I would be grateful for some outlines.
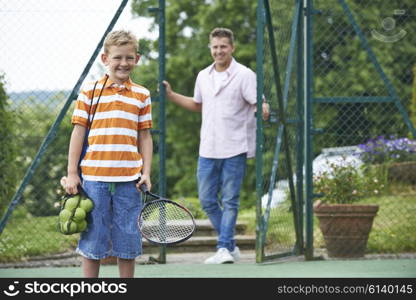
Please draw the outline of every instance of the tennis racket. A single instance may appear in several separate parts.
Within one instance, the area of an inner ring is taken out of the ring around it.
[[[148,190],[146,184],[141,184],[140,189],[145,195],[145,204],[139,216],[138,223],[139,229],[143,237],[151,243],[159,245],[171,245],[183,242],[190,238],[195,231],[196,225],[193,216],[189,210],[181,205],[175,202],[152,193]]]

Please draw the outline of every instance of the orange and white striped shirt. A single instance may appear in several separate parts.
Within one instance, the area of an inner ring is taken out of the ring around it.
[[[97,102],[106,77],[98,81],[93,95],[95,81],[84,84],[76,102],[71,122],[86,127],[88,115],[90,108],[91,99],[93,96],[93,103],[90,116],[90,122],[95,110],[95,114],[88,138],[89,145],[85,156],[81,163],[82,174],[83,180],[110,182],[126,182],[136,180],[140,175],[143,163],[138,148],[138,131],[152,127],[151,104],[151,99],[149,91],[140,85],[133,83],[130,79],[121,86],[108,79],[97,107]]]

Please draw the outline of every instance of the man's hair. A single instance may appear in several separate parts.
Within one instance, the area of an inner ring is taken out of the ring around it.
[[[216,37],[218,38],[222,38],[224,37],[229,39],[231,45],[235,44],[234,43],[234,35],[232,31],[230,29],[226,28],[216,28],[212,30],[209,36],[211,41],[211,39]]]
[[[136,54],[138,51],[138,41],[135,35],[129,31],[121,30],[117,30],[119,31],[114,31],[109,33],[106,37],[104,43],[104,53],[108,53],[110,47],[113,46],[119,46],[130,45],[134,46]]]

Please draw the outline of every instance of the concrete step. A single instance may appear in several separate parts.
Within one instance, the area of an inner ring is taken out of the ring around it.
[[[217,242],[217,234],[208,219],[196,219],[196,228],[192,237],[188,240],[179,244],[173,245],[167,247],[167,255],[171,254],[198,253],[211,253],[215,251]],[[242,251],[255,251],[255,235],[246,235],[247,222],[238,221],[236,225],[236,233],[235,237],[237,245]],[[152,244],[143,238],[143,254],[156,254],[160,252],[160,246]],[[102,259],[102,264],[116,264],[116,257],[109,257],[103,260]]]
[[[196,226],[195,233],[194,231],[193,236],[215,236],[218,234],[217,233],[211,224],[209,220],[200,219],[196,220],[195,219]],[[244,235],[246,231],[247,225],[245,222],[238,222],[236,225],[236,235]],[[182,224],[187,227],[191,224],[187,221],[182,222],[176,221],[171,224],[177,229],[179,228],[180,224]],[[149,225],[147,227],[148,231],[153,226]],[[159,225],[158,222],[155,222],[155,227]],[[169,227],[169,224],[165,225]]]
[[[217,239],[217,234],[213,227],[208,219],[196,219],[196,228],[192,237],[188,240],[175,245],[168,246],[168,253],[202,252],[211,251],[215,250]],[[255,235],[245,235],[247,226],[247,222],[238,221],[236,225],[236,234],[235,236],[237,244],[241,250],[251,250],[255,249]],[[154,245],[143,238],[143,249],[144,253],[148,253],[158,251],[159,247],[158,245]]]
[[[192,236],[189,240],[175,245],[167,246],[167,253],[175,253],[198,252],[204,252],[215,251],[217,240],[217,236]],[[255,235],[236,235],[235,237],[237,245],[241,250],[255,250]],[[143,249],[144,253],[153,253],[158,251],[159,246],[151,244],[147,240],[143,240]]]
[[[196,228],[194,233],[193,236],[217,236],[217,234],[213,227],[208,219],[199,219],[195,220],[196,224]],[[246,231],[247,225],[247,223],[245,222],[238,221],[236,225],[236,235],[244,235]]]

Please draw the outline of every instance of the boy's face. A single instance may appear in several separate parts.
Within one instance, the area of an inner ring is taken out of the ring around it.
[[[210,45],[211,55],[215,62],[216,67],[219,67],[220,69],[227,68],[231,62],[233,53],[235,48],[234,47],[230,42],[229,38],[225,37],[213,37],[210,42]]]
[[[108,67],[109,75],[110,80],[118,84],[123,84],[129,77],[132,70],[139,60],[139,55],[135,51],[135,47],[129,44],[121,46],[110,46],[107,53],[103,53],[101,57],[104,64]]]

